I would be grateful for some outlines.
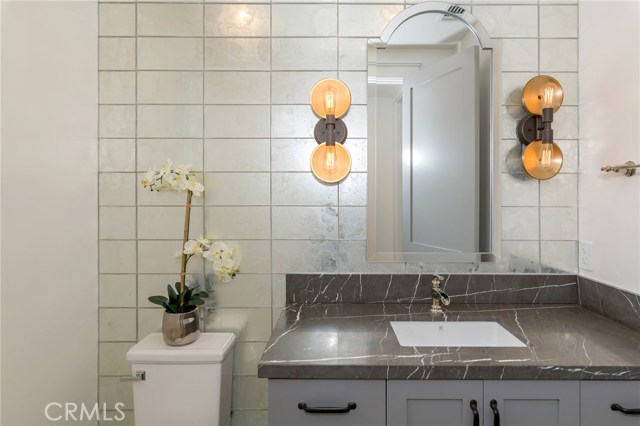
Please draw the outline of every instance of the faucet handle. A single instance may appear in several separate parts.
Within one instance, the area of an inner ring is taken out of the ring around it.
[[[435,285],[439,285],[444,278],[445,277],[435,274],[434,273],[432,280],[432,284]]]

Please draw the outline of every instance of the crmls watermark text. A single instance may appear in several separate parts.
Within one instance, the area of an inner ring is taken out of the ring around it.
[[[62,403],[58,402],[51,402],[46,405],[44,409],[45,417],[50,421],[54,422],[63,421],[67,422],[72,421],[90,421],[94,420],[119,422],[125,419],[125,414],[122,410],[126,405],[121,402],[115,403],[113,410],[118,414],[109,415],[106,402],[101,405],[98,403],[88,406],[83,403],[79,405],[75,403],[71,402]]]

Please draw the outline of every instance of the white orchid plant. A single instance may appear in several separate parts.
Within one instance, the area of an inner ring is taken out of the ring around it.
[[[167,285],[168,298],[163,296],[149,296],[149,301],[164,307],[167,312],[174,313],[189,312],[204,302],[208,295],[205,291],[198,291],[198,284],[190,288],[185,282],[187,263],[195,254],[212,263],[213,272],[220,281],[225,282],[231,281],[239,272],[240,262],[235,252],[222,241],[213,242],[201,235],[196,240],[189,240],[190,215],[192,196],[200,196],[204,191],[204,186],[195,180],[195,175],[190,171],[191,165],[177,165],[174,169],[171,160],[166,160],[158,170],[153,169],[146,173],[141,182],[142,186],[152,191],[160,192],[165,190],[186,191],[187,195],[182,249],[180,250],[181,264],[180,281],[175,283],[175,291],[171,285]]]

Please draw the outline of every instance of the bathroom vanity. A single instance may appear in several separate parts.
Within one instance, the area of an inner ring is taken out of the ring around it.
[[[531,287],[531,283],[512,283],[501,290],[493,282],[492,298],[501,303],[455,303],[462,299],[451,280],[452,303],[443,314],[433,314],[419,278],[415,287],[401,286],[413,292],[406,299],[402,289],[390,280],[385,293],[379,294],[384,288],[373,279],[368,288],[360,281],[364,293],[358,293],[358,285],[348,279],[318,279],[316,283],[288,283],[287,296],[290,302],[282,312],[259,364],[259,377],[269,378],[269,423],[273,426],[296,425],[470,425],[640,425],[638,412],[623,410],[640,408],[640,333],[573,303],[565,303],[575,296],[575,283],[546,282],[542,287]],[[519,347],[491,347],[401,346],[390,322],[420,322],[444,321],[448,322],[495,321],[524,344]],[[528,291],[543,304],[514,303],[513,297],[525,297]],[[292,302],[306,294],[306,300]],[[466,294],[477,293],[467,287]]]

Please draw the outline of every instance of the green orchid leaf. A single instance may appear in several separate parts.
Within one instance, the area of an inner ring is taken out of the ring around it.
[[[209,294],[208,293],[204,291],[200,291],[197,295],[198,296],[201,298],[208,298],[209,296]]]
[[[205,303],[205,302],[202,298],[196,297],[195,297],[191,299],[189,303],[192,304],[197,305],[201,305]]]
[[[167,285],[167,289],[169,297],[169,302],[170,300],[171,304],[178,304],[178,296],[177,294],[171,286],[172,285]]]
[[[166,297],[162,296],[151,296],[147,298],[150,302],[161,306],[164,306],[168,300]]]
[[[167,308],[167,311],[170,313],[177,313],[178,311],[178,304],[176,303],[174,304],[169,304]]]

